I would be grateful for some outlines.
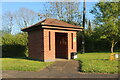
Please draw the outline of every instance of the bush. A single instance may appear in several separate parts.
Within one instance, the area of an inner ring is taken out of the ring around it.
[[[27,33],[21,33],[14,35],[8,34],[4,34],[2,37],[2,57],[25,57],[27,54],[27,41],[28,43],[27,38]]]
[[[90,34],[85,33],[85,52],[110,52],[111,45],[109,41],[105,39],[100,39],[98,34],[93,33],[95,34],[92,33]],[[77,41],[78,45],[77,43],[78,51],[79,52],[83,51],[82,50],[82,32],[79,32],[77,35]],[[114,50],[115,52],[119,52],[120,51],[120,47],[119,49],[120,45],[119,46],[120,42],[120,41],[115,45]]]

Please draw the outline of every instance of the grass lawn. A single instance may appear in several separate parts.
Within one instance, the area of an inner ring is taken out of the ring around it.
[[[26,59],[22,58],[1,58],[2,62],[2,70],[11,70],[24,71],[38,71],[53,63],[54,62],[43,62],[31,60]]]
[[[118,60],[112,61],[109,60],[110,56],[110,53],[86,53],[84,54],[78,54],[78,58],[75,60],[78,60],[82,62],[80,65],[81,67],[82,72],[85,72],[90,73],[88,72],[93,73],[118,73]]]

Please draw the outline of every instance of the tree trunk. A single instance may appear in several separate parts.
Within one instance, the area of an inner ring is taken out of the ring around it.
[[[111,49],[111,53],[115,52],[114,51],[114,42],[112,42]]]
[[[111,53],[115,52],[114,51],[114,46],[115,46],[117,42],[114,41],[116,40],[112,40],[111,43]]]

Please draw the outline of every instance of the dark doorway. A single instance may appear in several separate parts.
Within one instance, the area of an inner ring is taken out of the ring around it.
[[[67,59],[68,57],[68,34],[66,33],[55,33],[55,54],[56,58],[62,58]]]

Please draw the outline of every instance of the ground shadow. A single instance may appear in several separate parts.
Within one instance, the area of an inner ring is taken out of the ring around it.
[[[91,59],[94,60],[101,60],[108,61],[110,59]]]
[[[78,63],[79,61],[79,65],[78,70],[79,72],[83,72],[82,69],[82,61],[79,60]]]
[[[23,59],[35,61],[39,61],[43,62],[43,60],[35,59],[34,59],[27,57],[5,57],[3,58],[8,58],[19,59]]]

